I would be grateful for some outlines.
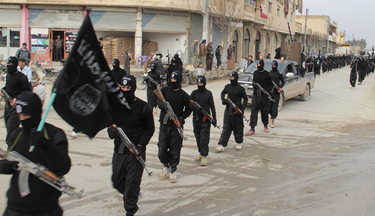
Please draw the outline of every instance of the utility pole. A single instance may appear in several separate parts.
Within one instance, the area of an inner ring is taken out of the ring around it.
[[[206,39],[208,42],[209,38],[209,0],[203,0],[202,6],[203,20],[203,28],[202,39]]]
[[[306,9],[306,13],[305,24],[305,29],[304,40],[304,44],[305,52],[308,53],[307,46],[307,41],[306,37],[307,31],[307,21],[309,10],[310,9]]]

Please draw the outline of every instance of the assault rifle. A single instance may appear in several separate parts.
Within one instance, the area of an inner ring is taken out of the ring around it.
[[[146,167],[144,159],[143,160],[142,156],[138,156],[139,154],[139,153],[134,144],[127,136],[123,130],[121,129],[123,128],[118,127],[114,124],[109,127],[116,129],[119,134],[121,139],[123,143],[129,150],[131,152],[136,155],[137,160],[139,160],[143,167],[145,169],[149,176],[151,176],[153,172],[149,172],[147,168]]]
[[[285,97],[284,90],[281,88],[272,80],[272,82],[276,90],[277,88],[277,90],[281,89],[281,93],[285,101]]]
[[[273,102],[275,102],[274,100],[268,92],[259,84],[255,82],[254,81],[254,80],[249,77],[249,78],[252,82],[253,85],[257,86],[259,90],[262,90],[260,91],[267,95],[268,99]]]
[[[61,192],[73,197],[82,198],[83,189],[79,192],[74,191],[75,187],[70,186],[64,179],[63,177],[59,177],[54,173],[50,171],[42,165],[36,164],[15,151],[6,152],[0,149],[0,157],[9,161],[18,161],[18,169],[20,172],[18,182],[20,197],[24,197],[31,193],[29,186],[29,173],[31,173],[42,181],[53,187]]]
[[[154,91],[155,95],[161,100],[164,105],[164,108],[166,112],[163,122],[165,124],[169,117],[173,121],[181,137],[185,140],[188,138],[184,136],[183,129],[180,123],[178,118],[174,112],[168,101],[166,101],[160,89],[158,88],[155,90]]]
[[[13,101],[13,100],[5,90],[5,89],[2,88],[1,91],[3,94],[6,100],[8,100],[11,105]]]
[[[204,122],[208,119],[213,126],[219,129],[220,129],[220,127],[219,125],[218,127],[216,122],[208,112],[199,105],[196,101],[190,100],[190,102],[196,106],[197,106],[204,116],[204,117],[202,121]]]
[[[247,119],[244,115],[241,109],[236,105],[235,105],[233,101],[228,97],[226,100],[228,101],[231,107],[235,110],[234,114],[237,114],[238,113],[242,115],[246,122],[247,122],[251,121]]]

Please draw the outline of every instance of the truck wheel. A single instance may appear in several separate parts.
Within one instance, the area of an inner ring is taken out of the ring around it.
[[[189,85],[189,77],[184,75],[183,75],[181,84],[182,86],[183,87],[187,87],[185,86]]]
[[[285,100],[280,92],[280,97],[278,105],[278,111],[280,111],[281,110],[283,105],[284,105],[285,101],[283,100]]]
[[[308,83],[305,88],[305,92],[300,96],[300,100],[303,101],[307,101],[310,95],[310,87]]]
[[[192,85],[196,85],[197,83],[197,77],[193,76],[191,76],[189,80],[189,84]]]

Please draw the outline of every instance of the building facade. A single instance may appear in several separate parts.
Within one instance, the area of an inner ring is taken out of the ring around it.
[[[171,55],[178,53],[185,63],[189,61],[188,55],[190,46],[194,40],[203,40],[212,41],[214,50],[219,45],[223,46],[223,52],[222,61],[226,62],[226,52],[228,44],[234,44],[236,62],[251,55],[255,56],[259,52],[265,57],[269,52],[273,58],[275,54],[274,50],[280,46],[282,41],[289,40],[291,34],[294,39],[303,42],[303,16],[296,16],[297,11],[302,12],[302,0],[170,0],[166,1],[154,0],[143,1],[125,0],[93,0],[89,1],[65,0],[60,1],[40,0],[36,1],[24,0],[3,0],[0,4],[0,55],[3,54],[3,59],[14,54],[23,42],[27,42],[29,50],[33,52],[37,49],[48,49],[52,59],[54,59],[53,40],[59,35],[64,41],[64,58],[68,56],[86,12],[86,8],[92,7],[91,17],[97,37],[127,37],[132,39],[131,51],[133,59],[145,54],[143,44],[149,41],[157,43],[158,52]],[[315,25],[317,30],[310,25],[314,21],[308,21],[309,28],[314,29],[308,37],[308,43],[314,49],[328,47],[328,51],[333,49],[337,25],[326,16],[320,19],[325,21]],[[228,28],[224,28],[217,22],[218,18],[229,17],[236,17],[235,21],[228,19]],[[237,5],[229,10],[221,11],[214,6],[223,3]],[[316,33],[318,40],[314,39]],[[314,18],[310,15],[309,20]]]

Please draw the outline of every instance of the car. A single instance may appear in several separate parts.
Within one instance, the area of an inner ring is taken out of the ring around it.
[[[313,72],[307,73],[301,73],[298,63],[296,61],[286,60],[283,61],[278,59],[265,59],[264,62],[264,69],[267,71],[271,71],[272,67],[272,63],[274,60],[278,62],[278,68],[279,72],[284,76],[285,84],[283,88],[284,94],[280,94],[279,109],[283,106],[286,100],[299,96],[302,101],[307,101],[314,87],[315,81],[315,76]],[[252,81],[254,71],[257,70],[257,64],[251,64],[239,77],[239,84],[244,87],[247,95],[250,99],[249,102],[251,102],[251,98],[253,94],[253,90]]]

